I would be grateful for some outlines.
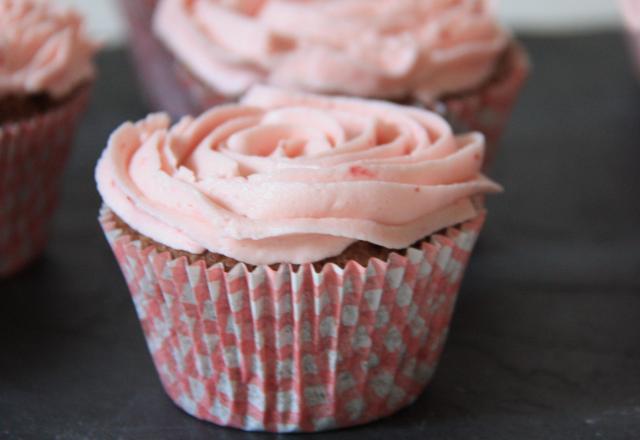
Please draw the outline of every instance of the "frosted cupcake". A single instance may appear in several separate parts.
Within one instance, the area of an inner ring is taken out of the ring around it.
[[[156,41],[139,21],[133,30],[135,47],[146,41],[140,66],[147,70],[154,69],[174,79],[174,83],[149,81],[150,75],[144,75],[147,88],[154,101],[175,115],[187,113],[197,114],[217,102],[234,100],[255,83],[264,83],[309,92],[374,98],[421,105],[442,112],[456,127],[483,131],[492,147],[497,143],[528,70],[527,58],[509,32],[498,24],[490,2],[483,0],[313,0],[304,2],[292,0],[159,0],[153,21]]]
[[[92,61],[96,46],[85,34],[81,18],[73,12],[54,8],[49,2],[30,0],[0,0],[0,276],[6,276],[22,268],[37,256],[45,246],[49,222],[57,200],[59,181],[69,152],[77,121],[86,104],[94,73]]]
[[[132,59],[138,74],[140,87],[150,107],[156,110],[168,110],[175,116],[194,113],[193,99],[184,92],[184,82],[177,76],[178,72],[173,66],[173,58],[163,45],[152,33],[152,18],[158,0],[120,0],[120,5],[128,26],[129,47]],[[201,100],[209,105],[213,105],[225,101],[221,96],[211,96],[207,98],[203,96]]]
[[[640,2],[633,0],[619,0],[619,2],[625,21],[630,49],[635,63],[638,75],[640,76]]]
[[[434,112],[378,101],[326,97],[260,87],[252,89],[238,104],[221,105],[196,118],[186,117],[172,127],[167,115],[155,114],[140,122],[124,124],[113,133],[96,169],[97,186],[105,204],[99,219],[127,281],[158,372],[167,393],[180,408],[200,419],[247,430],[314,431],[360,424],[388,415],[414,401],[432,376],[444,344],[457,293],[468,258],[484,220],[483,195],[501,188],[480,174],[485,141],[479,132],[455,137],[448,123]]]

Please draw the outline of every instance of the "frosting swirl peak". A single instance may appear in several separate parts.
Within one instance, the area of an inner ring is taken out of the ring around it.
[[[0,0],[0,97],[12,94],[16,95],[40,93],[46,93],[55,98],[63,96],[71,91],[82,82],[93,77],[94,67],[91,60],[98,46],[85,35],[82,19],[76,12],[60,10],[52,6],[50,1],[34,0]]]
[[[252,89],[239,104],[216,107],[197,118],[185,117],[171,128],[167,115],[155,114],[135,124],[125,123],[111,137],[96,169],[97,186],[106,204],[131,227],[158,242],[196,254],[209,250],[249,264],[309,263],[337,255],[360,239],[392,249],[404,248],[438,230],[470,219],[478,214],[472,198],[482,193],[500,191],[500,187],[480,174],[484,145],[483,135],[475,133],[455,138],[448,124],[438,115],[424,110],[355,98],[332,98],[262,87]]]

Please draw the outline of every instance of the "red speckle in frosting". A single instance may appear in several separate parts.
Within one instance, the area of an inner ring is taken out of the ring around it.
[[[480,159],[481,161],[481,155],[479,153],[475,153],[477,154],[474,154],[474,159],[479,161]]]
[[[366,168],[358,166],[352,166],[349,168],[349,172],[352,176],[357,177],[368,177],[370,178],[375,177],[375,173],[374,173],[370,170]]]
[[[422,191],[420,189],[420,187],[416,187],[415,186],[414,191],[418,193],[418,192]]]

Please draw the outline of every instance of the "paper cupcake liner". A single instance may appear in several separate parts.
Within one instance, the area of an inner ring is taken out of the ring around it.
[[[151,353],[165,390],[178,406],[195,417],[221,425],[254,431],[291,432],[300,431],[311,432],[362,424],[391,414],[415,400],[433,375],[445,341],[459,286],[471,251],[484,221],[484,214],[462,225],[434,235],[418,249],[408,249],[406,257],[394,253],[385,261],[371,259],[366,269],[352,261],[343,268],[328,263],[319,273],[309,264],[296,268],[283,264],[276,270],[261,265],[251,272],[242,263],[227,272],[221,264],[206,267],[204,260],[191,264],[185,257],[173,259],[168,252],[160,253],[153,247],[146,248],[115,226],[113,212],[104,206],[101,212],[100,221],[128,284]]]
[[[518,43],[512,43],[506,55],[504,74],[498,79],[481,88],[475,92],[445,99],[434,106],[427,106],[443,115],[450,123],[456,132],[480,131],[486,136],[486,151],[484,162],[485,170],[493,161],[498,151],[499,143],[519,94],[528,76],[530,69],[529,59],[524,49]]]
[[[50,220],[58,199],[59,183],[73,140],[77,122],[87,103],[90,90],[90,86],[86,86],[68,102],[35,117],[0,125],[0,277],[7,276],[21,269],[39,255],[46,244]]]
[[[152,17],[158,0],[121,0],[120,4],[128,23],[131,58],[138,74],[140,86],[151,109],[170,113],[172,117],[178,118],[187,114],[199,114],[213,105],[225,102],[226,98],[209,90],[189,75],[181,67],[161,42],[154,35],[152,29]]]

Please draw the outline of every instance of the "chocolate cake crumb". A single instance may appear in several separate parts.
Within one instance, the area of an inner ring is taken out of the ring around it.
[[[83,84],[61,98],[55,98],[45,93],[41,93],[25,95],[8,95],[0,98],[0,124],[15,122],[31,118],[44,113],[61,106],[70,101],[88,85]]]

